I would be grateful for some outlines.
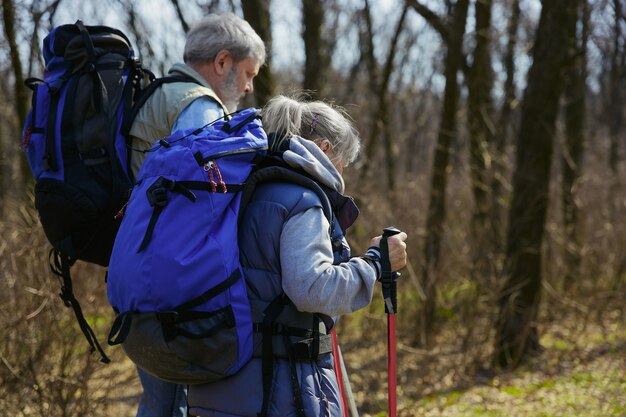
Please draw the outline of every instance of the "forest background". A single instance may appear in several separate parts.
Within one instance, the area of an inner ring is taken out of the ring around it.
[[[48,245],[33,207],[33,182],[18,143],[31,98],[23,80],[42,75],[41,40],[52,27],[82,19],[87,25],[106,24],[125,31],[146,65],[160,75],[181,58],[185,32],[193,21],[210,12],[230,11],[246,18],[266,41],[271,56],[255,82],[255,94],[244,105],[261,106],[274,94],[305,89],[311,97],[332,101],[347,108],[361,134],[364,146],[358,163],[346,171],[347,189],[361,206],[361,218],[347,235],[356,254],[362,252],[372,237],[391,224],[408,232],[409,263],[399,283],[398,348],[399,416],[626,416],[626,331],[623,306],[626,299],[626,209],[625,187],[626,3],[622,0],[290,0],[194,1],[68,0],[2,0],[0,63],[0,339],[0,410],[12,416],[133,416],[140,390],[135,371],[120,349],[107,348],[114,363],[105,366],[89,350],[70,312],[58,299],[59,284],[48,269]],[[371,307],[342,319],[338,333],[360,415],[386,415],[386,326],[381,294],[376,293]],[[114,318],[105,298],[104,269],[78,262],[73,269],[78,297],[101,342]]]

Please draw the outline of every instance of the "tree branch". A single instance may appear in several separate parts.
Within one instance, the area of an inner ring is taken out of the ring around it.
[[[445,43],[448,43],[449,39],[449,29],[444,19],[424,5],[417,0],[408,0],[407,4],[411,7],[427,21],[441,36]]]
[[[182,26],[183,29],[186,34],[189,30],[189,26],[184,16],[180,7],[179,2],[178,0],[171,0],[171,2],[175,9]]]

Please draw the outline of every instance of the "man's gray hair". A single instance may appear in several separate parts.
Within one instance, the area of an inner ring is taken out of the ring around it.
[[[265,44],[248,22],[233,14],[211,14],[198,21],[188,32],[183,56],[185,63],[201,63],[213,61],[221,50],[226,50],[231,54],[235,63],[247,58],[254,58],[258,60],[260,65],[264,64],[266,56]]]
[[[360,140],[359,135],[344,109],[338,106],[320,101],[305,101],[299,96],[290,97],[279,95],[270,100],[262,110],[264,128],[269,133],[276,133],[287,138],[296,135],[315,142],[327,139],[332,144],[334,154],[331,160],[335,163],[349,164],[357,158],[360,148]],[[280,143],[273,143],[272,146],[275,150],[280,148]]]

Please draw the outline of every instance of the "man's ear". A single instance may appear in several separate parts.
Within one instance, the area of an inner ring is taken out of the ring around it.
[[[221,50],[216,56],[213,62],[216,75],[223,76],[230,72],[233,65],[233,60],[231,54],[226,50]]]

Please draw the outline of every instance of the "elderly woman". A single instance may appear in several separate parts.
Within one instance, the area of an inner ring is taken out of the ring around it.
[[[338,316],[366,307],[370,302],[381,270],[379,245],[380,237],[372,239],[370,248],[364,257],[351,257],[343,234],[359,214],[351,199],[340,195],[344,192],[343,169],[356,158],[360,145],[358,134],[350,122],[339,109],[323,102],[305,102],[298,99],[279,96],[269,102],[263,112],[264,127],[270,134],[272,151],[280,152],[285,163],[319,185],[325,195],[313,192],[310,187],[287,181],[273,180],[259,185],[248,204],[240,225],[240,251],[255,323],[255,357],[234,376],[210,384],[190,386],[188,401],[190,415],[222,417],[241,416],[293,417],[341,416],[341,406],[328,333],[335,323]],[[399,233],[388,240],[390,264],[393,270],[401,269],[406,263],[405,233]],[[329,201],[334,215],[330,219],[324,209]]]

